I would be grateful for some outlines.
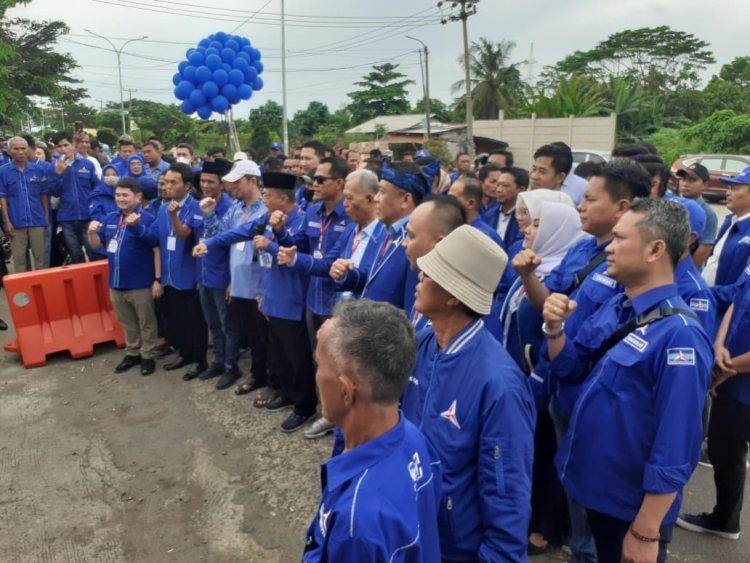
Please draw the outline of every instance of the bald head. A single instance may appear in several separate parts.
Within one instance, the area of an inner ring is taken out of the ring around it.
[[[413,270],[418,271],[416,260],[431,251],[438,242],[458,227],[466,223],[466,212],[459,202],[452,196],[444,195],[431,195],[411,213],[407,228],[407,236],[404,244],[407,257]]]

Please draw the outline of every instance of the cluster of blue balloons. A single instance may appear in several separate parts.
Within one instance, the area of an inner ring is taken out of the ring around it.
[[[250,100],[254,91],[262,90],[264,83],[260,75],[264,70],[260,51],[252,46],[248,39],[219,31],[200,41],[197,48],[192,48],[187,51],[185,60],[179,63],[178,72],[172,77],[175,87],[174,94],[181,103],[180,108],[183,113],[190,115],[196,112],[201,119],[209,119],[213,111],[223,113],[241,100]]]

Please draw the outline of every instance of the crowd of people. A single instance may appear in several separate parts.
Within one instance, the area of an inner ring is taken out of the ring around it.
[[[157,359],[172,355],[162,368],[182,371],[183,381],[216,379],[215,387],[251,397],[254,408],[289,412],[279,430],[313,439],[335,432],[334,456],[322,466],[322,500],[307,536],[303,561],[520,561],[567,544],[571,562],[665,561],[674,526],[737,540],[750,434],[750,340],[742,336],[750,324],[750,168],[726,180],[729,215],[722,225],[702,196],[710,175],[700,163],[677,171],[679,196],[669,192],[670,171],[647,142],[617,147],[610,163],[573,165],[572,152],[564,142],[537,148],[530,171],[515,165],[511,150],[498,150],[474,161],[462,152],[450,168],[421,150],[394,161],[390,151],[333,150],[313,139],[286,156],[276,142],[260,165],[250,150],[228,156],[222,148],[211,149],[199,166],[191,146],[181,142],[168,156],[158,138],[139,146],[125,137],[114,160],[105,162],[86,132],[56,134],[47,146],[28,136],[10,138],[0,176],[3,229],[11,241],[14,272],[45,268],[57,261],[109,260],[110,299],[126,336],[126,354],[114,371],[122,375],[138,365],[144,377],[155,372]],[[698,462],[713,466],[717,495],[711,512],[680,515],[682,492]],[[243,377],[238,362],[244,349],[251,351],[251,371]]]

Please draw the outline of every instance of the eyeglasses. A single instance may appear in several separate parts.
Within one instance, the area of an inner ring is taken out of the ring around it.
[[[332,177],[318,176],[314,176],[313,179],[313,183],[316,184],[323,184],[325,181],[333,179]]]

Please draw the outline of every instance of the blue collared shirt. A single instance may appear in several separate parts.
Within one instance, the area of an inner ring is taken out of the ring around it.
[[[160,162],[154,167],[148,164],[145,164],[144,168],[146,172],[153,180],[158,182],[159,178],[163,172],[167,170],[170,166],[170,164],[164,160],[160,160]]]
[[[585,179],[578,176],[575,173],[571,172],[566,177],[561,187],[561,191],[562,191],[571,197],[576,207],[581,203],[588,183]]]
[[[230,282],[230,260],[228,247],[215,248],[215,250],[196,260],[196,267],[197,281],[201,286],[214,289],[226,289]],[[233,205],[235,201],[223,191],[216,205],[213,214],[219,221],[223,218]],[[206,238],[207,229],[205,220],[195,224],[195,234],[196,240],[202,240]]]
[[[47,195],[53,182],[54,171],[51,165],[45,162],[39,163],[26,163],[23,171],[19,170],[15,162],[11,160],[8,164],[0,167],[0,197],[7,199],[9,218],[14,228],[47,227],[47,221],[42,203],[42,197]]]
[[[726,217],[718,236],[719,240],[728,230],[727,237],[718,260],[718,265],[713,289],[717,302],[719,315],[723,315],[734,299],[734,286],[750,261],[750,216],[745,216],[740,220],[734,221],[734,214]]]
[[[750,309],[750,265],[745,268],[736,285],[736,292],[733,312],[728,329],[725,345],[732,358],[750,351]],[[729,397],[746,405],[750,405],[750,373],[744,372],[736,375],[723,382],[716,390],[721,397]]]
[[[420,428],[437,454],[443,476],[442,502],[438,521],[443,559],[454,561],[521,561],[526,559],[528,528],[531,513],[530,500],[534,429],[536,413],[526,378],[504,348],[485,328],[482,319],[467,324],[443,349],[439,347],[431,324],[419,333],[417,362],[402,400],[403,415]]]
[[[674,276],[680,296],[694,312],[699,319],[707,334],[712,340],[715,336],[717,327],[717,312],[716,301],[712,292],[698,270],[690,255],[678,263]]]
[[[97,233],[103,245],[102,251],[106,252],[109,263],[109,284],[110,288],[121,290],[146,289],[151,287],[155,278],[154,255],[154,245],[148,243],[147,239],[138,237],[135,230],[126,227],[123,213],[118,210],[110,213],[101,219],[102,226]],[[142,215],[140,221],[146,229],[154,222],[155,218],[138,207],[133,211]]]
[[[322,497],[317,513],[309,527],[302,561],[306,563],[340,562],[375,563],[394,561],[420,563],[432,563],[441,559],[437,525],[437,514],[440,501],[440,481],[439,464],[434,462],[426,441],[414,425],[404,419],[402,415],[398,424],[391,430],[357,447],[333,457],[321,466]]]
[[[635,519],[646,493],[659,494],[678,493],[664,520],[664,524],[675,523],[682,498],[682,489],[689,479],[698,461],[703,434],[701,415],[709,383],[714,354],[711,343],[700,323],[687,315],[672,315],[633,331],[612,348],[592,367],[590,363],[593,355],[610,335],[633,318],[657,307],[687,308],[687,304],[679,297],[676,285],[671,284],[652,289],[632,299],[623,294],[613,297],[588,319],[574,338],[568,337],[561,353],[552,361],[548,359],[546,344],[536,373],[543,375],[552,371],[559,380],[586,380],[571,417],[569,430],[555,458],[562,483],[570,496],[583,506],[629,522]]]
[[[97,187],[99,182],[94,165],[77,154],[75,158],[62,174],[55,173],[54,185],[50,191],[51,195],[61,197],[57,213],[58,222],[89,220],[89,196]]]

